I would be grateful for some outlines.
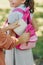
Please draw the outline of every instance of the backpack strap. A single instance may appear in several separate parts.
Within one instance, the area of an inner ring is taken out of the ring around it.
[[[20,8],[16,8],[18,9],[13,10],[13,12],[17,11],[23,14],[22,20],[23,19],[25,22],[29,16],[30,18],[30,13],[29,9],[31,8],[28,7],[24,10]]]
[[[20,8],[16,8],[18,9],[14,9],[13,12],[16,12],[17,11],[23,14],[26,12],[22,9]]]
[[[23,15],[22,19],[26,22],[27,20],[27,24],[28,24],[25,30],[25,32],[28,32],[30,30],[31,33],[30,27],[31,29],[32,27],[31,23],[30,25],[31,21],[30,13],[29,9],[31,8],[27,7],[26,10],[20,9],[22,8],[18,8],[14,10],[13,11],[13,12],[17,11],[23,14]]]

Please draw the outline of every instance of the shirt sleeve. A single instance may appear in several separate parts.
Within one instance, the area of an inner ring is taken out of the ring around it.
[[[11,12],[13,13],[9,14],[8,19],[8,23],[12,23],[17,21],[18,19],[19,21],[19,16],[18,12]]]

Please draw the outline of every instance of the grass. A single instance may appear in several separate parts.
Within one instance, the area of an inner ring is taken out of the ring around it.
[[[35,14],[34,12],[34,17],[37,18],[43,18],[43,12],[36,12]]]
[[[4,21],[5,23],[5,19],[6,20],[10,9],[0,9],[0,27],[3,23]]]
[[[35,3],[37,4],[34,6],[39,7],[43,8],[43,4]]]
[[[39,28],[40,32],[38,34],[39,36],[38,35],[38,40],[36,46],[33,50],[33,54],[35,59],[36,59],[36,65],[43,65],[43,30],[41,31],[42,30],[40,29]],[[38,19],[38,25],[39,27],[43,26],[43,10],[42,12],[43,8],[43,4],[40,4],[36,3],[35,7],[40,9],[38,10],[34,13],[34,17],[35,17],[37,21]],[[41,32],[41,33],[42,35],[40,35],[40,33]]]
[[[38,40],[35,48],[33,49],[34,55],[39,56],[37,57],[42,58],[43,56],[43,37],[41,36],[42,37],[38,37]]]

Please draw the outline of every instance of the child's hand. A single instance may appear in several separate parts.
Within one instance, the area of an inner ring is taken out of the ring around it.
[[[6,27],[1,29],[3,30],[2,31],[6,32],[8,30],[14,29],[20,26],[17,21],[16,23],[15,21],[15,23],[10,24]]]
[[[22,35],[17,39],[16,37],[12,36],[11,37],[13,41],[13,42],[9,48],[10,49],[14,48],[15,47],[19,44],[22,44],[28,41],[30,36],[30,34],[29,33],[25,33]]]
[[[25,33],[18,38],[19,39],[19,43],[24,43],[28,41],[30,37],[30,34],[29,33]]]
[[[12,37],[14,45],[13,43],[10,47],[10,50],[13,46],[13,48],[18,45],[21,44],[22,44],[28,41],[30,37],[30,34],[29,33],[25,33],[22,35],[18,38],[17,38],[13,36]],[[16,41],[15,42],[15,40],[16,40]]]
[[[18,27],[19,26],[21,26],[17,23],[19,22],[14,22],[16,23],[9,24],[9,29],[14,29]]]
[[[12,36],[11,37],[13,41],[14,42],[10,45],[9,50],[16,47],[19,43],[17,42],[19,41],[16,37]]]

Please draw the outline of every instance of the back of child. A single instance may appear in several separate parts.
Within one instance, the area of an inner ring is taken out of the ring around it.
[[[31,49],[34,42],[34,39],[35,39],[36,42],[37,38],[36,40],[34,35],[34,38],[32,36],[31,39],[28,41],[33,41],[31,42],[33,43],[29,42],[29,44],[24,44],[26,45],[22,44],[24,45],[19,45],[15,48],[14,53],[14,57],[13,60],[15,57],[15,64],[18,65],[33,65],[34,63],[32,54],[32,50]],[[23,14],[21,12],[17,11],[13,12],[12,11],[8,18],[8,23],[12,23],[22,18],[23,16]],[[18,7],[14,9],[14,10],[18,8],[24,10],[25,12],[26,6],[25,8],[24,4],[23,4]],[[28,26],[27,26],[26,30],[25,28],[26,33],[29,32],[31,32],[31,30],[27,30]],[[29,0],[26,0],[25,5],[29,6],[28,5]],[[15,31],[14,30],[14,32],[15,32]],[[30,46],[30,44],[31,44],[31,45]],[[21,50],[20,51],[20,49],[21,49]],[[27,50],[24,50],[25,49]],[[9,50],[9,52],[10,52],[10,51]],[[19,59],[19,60],[18,61],[18,59]]]
[[[25,9],[23,11],[23,9],[19,7],[15,9],[11,12],[13,13],[17,12],[22,14],[22,18],[19,20],[18,21],[20,22],[18,22],[20,25],[21,26],[13,30],[15,31],[12,32],[15,32],[17,36],[18,37],[25,32],[27,33],[28,31],[30,34],[30,38],[28,42],[28,45],[22,44],[21,46],[21,44],[16,47],[17,48],[21,50],[27,49],[35,47],[37,39],[37,37],[35,33],[35,30],[32,24],[32,20],[30,14],[30,10],[29,12],[30,8],[29,7],[25,8],[24,6]],[[10,19],[9,17],[9,20],[6,22],[10,24],[11,23],[12,23]],[[10,16],[11,18],[11,15]]]
[[[16,8],[18,9],[13,10],[13,12],[17,11],[23,14],[22,19],[18,20],[20,21],[19,24],[22,26],[15,29],[14,30],[18,37],[22,34],[23,34],[24,30],[27,34],[28,31],[30,34],[30,38],[27,44],[28,45],[22,44],[21,46],[21,44],[16,47],[18,49],[22,50],[31,48],[35,47],[37,39],[37,37],[35,33],[35,30],[31,23],[32,23],[31,17],[30,16],[29,7],[28,7],[24,10],[20,8]],[[22,24],[23,25],[21,25],[21,24]]]

